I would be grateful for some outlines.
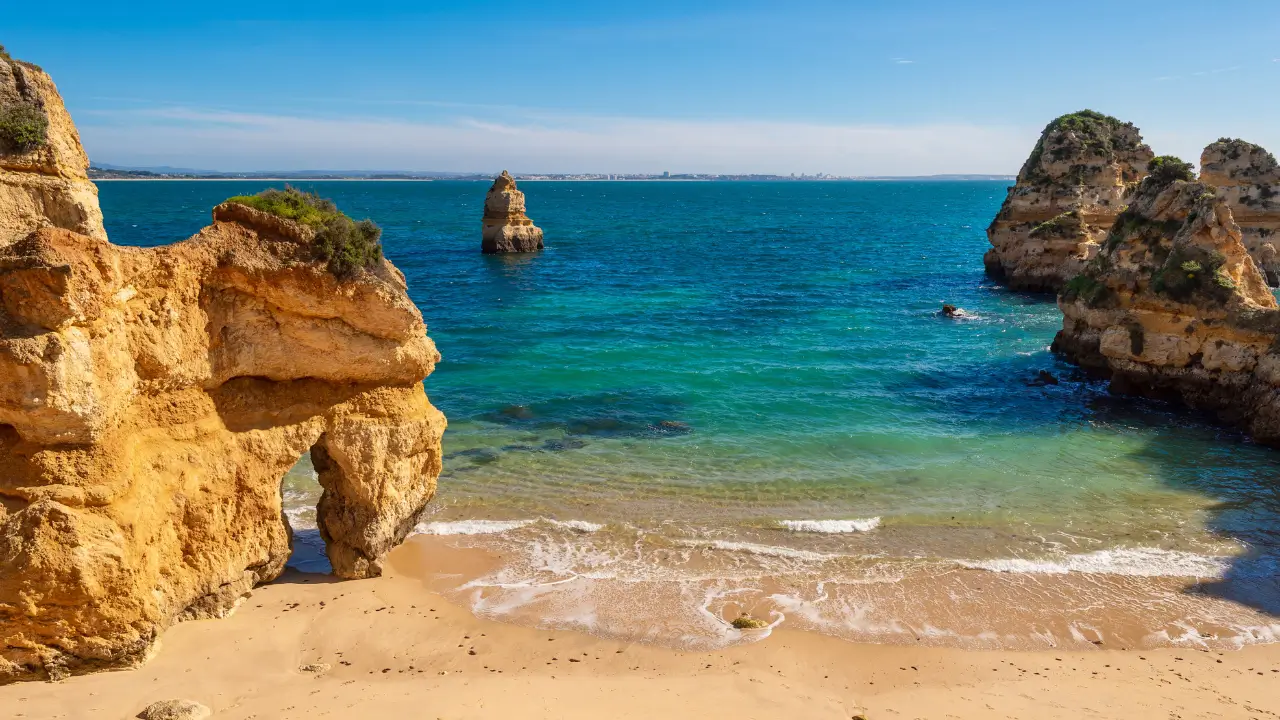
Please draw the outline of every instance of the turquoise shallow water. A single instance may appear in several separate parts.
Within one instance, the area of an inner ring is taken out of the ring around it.
[[[772,183],[523,183],[532,217],[546,232],[548,250],[531,256],[487,257],[479,254],[479,220],[486,185],[466,182],[330,182],[310,184],[356,217],[370,216],[383,226],[386,253],[405,274],[445,360],[427,382],[428,394],[450,419],[439,495],[429,519],[436,532],[495,530],[461,521],[550,518],[607,525],[622,548],[640,531],[677,545],[691,538],[854,557],[964,559],[1012,572],[1099,570],[1131,576],[1250,578],[1225,594],[1252,611],[1275,614],[1270,585],[1280,544],[1280,455],[1171,407],[1109,396],[1046,350],[1061,318],[1051,298],[1010,293],[983,277],[984,228],[1003,198],[1003,182]],[[148,245],[183,239],[208,222],[209,210],[225,197],[266,187],[262,182],[102,182],[99,187],[109,234],[116,243]],[[303,464],[285,484],[296,524],[305,526],[317,492]],[[544,522],[541,537],[576,540],[574,553],[606,541]],[[831,532],[792,532],[780,520],[873,520],[875,524],[799,526]],[[964,307],[974,318],[954,321],[936,315],[944,301]],[[1039,370],[1054,372],[1060,385],[1032,384]],[[594,562],[556,556],[574,574]],[[463,536],[492,543],[500,532]]]

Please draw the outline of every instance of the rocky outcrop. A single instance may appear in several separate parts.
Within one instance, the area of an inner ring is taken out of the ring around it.
[[[1280,166],[1273,155],[1260,146],[1240,140],[1223,138],[1206,147],[1201,157],[1201,181],[1220,188],[1222,196],[1232,210],[1236,223],[1240,226],[1244,245],[1271,286],[1280,286],[1280,209]]]
[[[1063,327],[1053,342],[1053,350],[1097,376],[1109,379],[1112,392],[1174,399],[1245,429],[1261,442],[1280,445],[1280,319],[1276,302],[1242,242],[1240,230],[1221,191],[1205,183],[1154,175],[1141,183],[1097,255],[1081,274],[1069,282],[1057,301],[1064,315]],[[1190,178],[1189,165],[1182,176]]]
[[[184,243],[150,249],[126,248],[60,229],[44,228],[0,252],[0,568],[0,679],[130,664],[142,659],[159,632],[178,618],[220,616],[254,585],[278,576],[290,553],[291,531],[282,511],[280,484],[284,473],[309,450],[324,490],[316,518],[336,575],[363,578],[380,573],[380,557],[406,535],[434,491],[445,419],[428,401],[421,382],[439,358],[400,275],[386,260],[375,270],[342,281],[311,260],[306,227],[258,223],[242,211],[215,214],[215,223]]]
[[[75,127],[51,78],[36,66],[7,58],[0,52],[0,126],[11,127],[27,116],[43,122],[43,141],[24,147],[0,131],[0,245],[11,243],[39,227],[52,226],[99,238],[106,238],[95,185],[87,178],[88,161]]]
[[[1071,278],[1080,273],[1093,256],[1125,203],[1124,197],[1145,174],[1146,164],[1155,156],[1134,125],[1088,110],[1057,118],[1046,127],[987,232],[992,247],[983,258],[988,274],[1017,290],[1057,292]]]
[[[0,681],[67,674],[141,662],[161,631],[176,620],[224,615],[254,585],[279,576],[290,554],[291,530],[282,510],[281,477],[309,451],[323,489],[316,520],[335,574],[352,579],[380,574],[382,555],[406,536],[435,490],[445,418],[428,401],[422,383],[439,357],[400,274],[386,259],[337,275],[317,257],[316,230],[242,205],[225,204],[214,210],[213,223],[188,240],[157,248],[116,247],[102,237],[44,223],[17,241],[0,242]]]
[[[494,183],[486,195],[482,229],[482,252],[490,254],[497,253],[532,252],[543,248],[543,232],[526,216],[524,194],[516,188],[515,181],[505,169]]]

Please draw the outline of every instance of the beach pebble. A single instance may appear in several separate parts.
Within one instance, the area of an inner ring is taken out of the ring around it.
[[[327,663],[311,663],[309,664],[305,664],[299,667],[300,672],[321,673],[331,670],[331,665]]]
[[[866,710],[860,707],[851,709],[850,720],[870,720]]]
[[[203,720],[211,716],[211,710],[199,702],[182,699],[171,699],[151,704],[136,716],[142,720]]]

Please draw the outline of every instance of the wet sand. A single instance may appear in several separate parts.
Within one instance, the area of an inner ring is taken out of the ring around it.
[[[154,701],[172,698],[196,699],[213,709],[215,718],[646,718],[655,716],[717,718],[850,718],[863,708],[869,718],[1260,718],[1280,715],[1280,644],[1252,646],[1239,651],[1194,649],[1009,651],[859,644],[817,634],[776,629],[763,640],[708,652],[687,652],[559,630],[550,631],[484,620],[430,591],[431,577],[477,573],[494,560],[478,553],[454,553],[436,561],[425,543],[412,541],[392,553],[388,575],[371,581],[336,582],[326,576],[291,571],[275,583],[256,589],[229,619],[183,623],[167,631],[151,662],[138,669],[71,678],[59,683],[24,683],[0,687],[0,716],[22,718],[129,718]],[[323,664],[317,672],[300,669],[308,664]]]

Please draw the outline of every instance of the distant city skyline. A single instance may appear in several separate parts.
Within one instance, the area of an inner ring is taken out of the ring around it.
[[[92,3],[73,0],[47,8],[29,4],[7,9],[2,42],[14,56],[43,65],[59,85],[93,162],[119,165],[196,167],[224,171],[339,168],[472,173],[503,167],[517,173],[749,173],[859,176],[1016,173],[1045,123],[1060,114],[1088,107],[1136,123],[1153,149],[1197,162],[1201,148],[1221,136],[1240,137],[1280,151],[1279,102],[1280,64],[1273,33],[1280,24],[1280,3],[1247,0],[1232,3],[1231,37],[1207,36],[1203,2],[1133,0],[1119,13],[1113,3],[1087,0],[1066,6],[1001,0],[872,2],[717,0],[695,3],[655,0],[638,5],[567,2],[393,2],[231,6],[208,3]],[[1228,43],[1223,52],[1201,52],[1207,41]]]

